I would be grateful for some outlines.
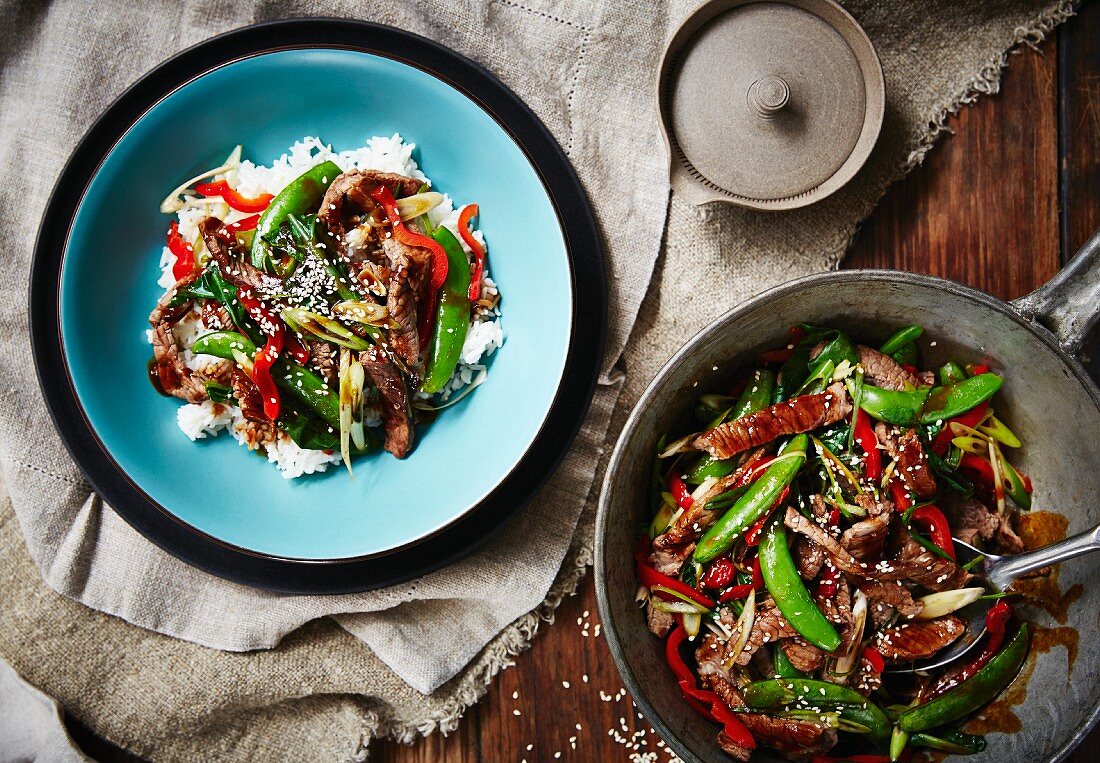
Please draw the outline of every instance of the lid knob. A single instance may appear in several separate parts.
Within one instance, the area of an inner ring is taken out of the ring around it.
[[[785,80],[778,76],[769,75],[755,81],[750,87],[748,93],[749,104],[755,113],[762,118],[769,119],[775,116],[787,106],[790,100],[790,89]]]

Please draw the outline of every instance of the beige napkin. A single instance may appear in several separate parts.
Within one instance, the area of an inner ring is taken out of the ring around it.
[[[626,388],[616,407],[616,386],[600,387],[581,438],[554,481],[509,529],[514,557],[470,560],[413,585],[353,599],[376,612],[340,618],[383,657],[324,619],[287,634],[276,649],[249,654],[224,653],[142,630],[56,595],[42,585],[38,570],[55,590],[150,628],[210,643],[266,644],[318,611],[312,601],[232,590],[152,554],[112,513],[92,498],[57,443],[29,374],[23,309],[17,300],[0,303],[0,375],[6,394],[0,405],[0,457],[14,504],[0,503],[0,586],[0,657],[103,735],[147,756],[165,760],[363,757],[368,739],[383,734],[405,739],[457,724],[458,717],[572,588],[590,555],[592,479],[630,404],[655,370],[691,333],[744,297],[788,278],[832,267],[885,187],[920,160],[942,130],[946,115],[983,92],[995,92],[1005,52],[1017,42],[1037,40],[1072,12],[1072,4],[1005,0],[975,3],[860,0],[844,3],[865,27],[881,54],[889,97],[883,134],[867,168],[842,192],[812,209],[780,214],[753,213],[726,207],[697,210],[673,199],[656,276],[625,351]],[[643,12],[620,3],[493,1],[481,4],[263,5],[262,17],[297,10],[350,13],[419,30],[485,63],[528,100],[568,150],[595,204],[609,250],[612,332],[608,371],[632,325],[664,224],[666,191],[651,101],[651,79],[661,40],[690,9],[689,3],[651,3]],[[8,171],[0,188],[0,236],[8,266],[0,275],[8,293],[22,293],[35,218],[58,167],[102,100],[171,50],[252,17],[241,3],[166,4],[156,13],[119,6],[86,19],[82,6],[56,5],[47,12],[3,4],[3,79],[0,83],[0,157]],[[451,674],[455,676],[425,697],[398,676],[426,689]],[[349,611],[346,597],[322,605],[327,612]],[[537,566],[539,575],[518,573],[519,567]],[[516,612],[509,598],[522,598],[524,610]]]

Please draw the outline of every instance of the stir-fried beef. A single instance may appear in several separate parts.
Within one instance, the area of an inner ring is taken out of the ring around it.
[[[383,241],[383,249],[389,261],[390,276],[387,285],[387,306],[390,318],[395,326],[390,335],[390,348],[404,360],[406,365],[414,374],[418,376],[422,365],[420,361],[420,344],[425,338],[419,337],[418,316],[420,311],[430,309],[428,289],[431,275],[431,254],[426,250],[406,245],[392,238]]]
[[[695,654],[696,662],[700,676],[716,675],[721,676],[726,676],[727,672],[724,665],[724,658],[725,644],[714,633],[705,633],[700,644],[696,649]]]
[[[654,608],[652,600],[647,603],[647,626],[652,633],[661,638],[666,636],[674,623],[674,618],[672,614]]]
[[[895,611],[908,620],[918,616],[923,608],[922,604],[914,599],[910,591],[899,581],[882,582],[871,580],[861,580],[856,582],[856,586],[868,597],[871,617],[874,622],[879,617],[882,622],[876,622],[876,627],[889,620]]]
[[[337,379],[338,371],[338,359],[336,349],[330,344],[322,340],[307,340],[306,344],[310,355],[309,366],[325,379],[327,383],[331,384]]]
[[[834,383],[823,393],[799,396],[734,421],[721,424],[698,437],[693,444],[697,449],[708,451],[716,459],[725,459],[750,448],[766,444],[782,436],[806,432],[841,420],[851,412],[851,403],[842,384]]]
[[[410,450],[413,442],[414,431],[412,422],[408,389],[400,372],[380,348],[376,346],[360,353],[360,360],[366,372],[382,395],[382,418],[385,431],[385,449],[398,458],[404,458]]]
[[[251,378],[238,367],[234,366],[230,379],[230,384],[233,395],[237,400],[243,416],[250,421],[265,422],[269,421],[264,411],[262,395]]]
[[[885,511],[855,523],[843,532],[840,543],[842,547],[858,560],[865,560],[881,558],[891,519],[891,513]]]
[[[800,576],[806,580],[816,579],[825,561],[825,554],[821,548],[804,536],[799,536],[794,540],[793,554]]]
[[[876,671],[870,660],[865,656],[861,656],[857,664],[854,674],[848,677],[848,685],[855,690],[865,696],[869,696],[880,688],[882,684],[882,677],[880,672]]]
[[[720,730],[717,737],[717,743],[720,749],[734,759],[746,763],[750,760],[752,754],[752,750],[742,746],[726,734],[724,730]]]
[[[152,328],[154,360],[158,383],[164,392],[191,403],[199,403],[207,398],[204,382],[186,365],[172,327],[191,311],[194,301],[188,300],[173,305],[177,292],[192,285],[200,275],[193,272],[180,280],[161,297],[148,319]]]
[[[821,668],[824,662],[824,653],[819,649],[798,636],[789,640],[782,642],[780,647],[794,668],[807,673],[811,673]]]
[[[910,388],[919,386],[920,380],[915,375],[904,368],[892,358],[876,350],[865,346],[859,345],[857,349],[859,355],[860,363],[863,367],[866,381],[870,384],[886,389],[895,390],[904,390],[908,384]]]
[[[367,230],[356,231],[358,238],[347,236],[350,232],[359,227],[366,217],[373,214],[381,223],[382,213],[371,195],[380,185],[387,185],[396,198],[413,195],[420,189],[421,181],[401,175],[370,170],[351,170],[340,175],[328,186],[317,218],[327,229],[340,256],[351,265],[357,265],[370,247],[365,240]],[[349,243],[354,243],[358,251],[349,256]]]
[[[807,760],[832,748],[837,742],[837,731],[822,724],[810,721],[780,718],[762,713],[740,713],[739,717],[759,744],[772,747],[791,760],[800,761]],[[704,682],[731,708],[745,707],[743,697],[733,684],[721,677],[712,675]]]
[[[205,300],[202,305],[201,310],[201,319],[204,326],[213,331],[234,330],[235,327],[231,316],[225,306],[212,300]]]
[[[922,500],[934,496],[937,491],[937,486],[933,475],[927,461],[920,439],[914,430],[908,428],[898,441],[898,449],[896,471],[908,487]]]
[[[842,579],[837,582],[836,591],[830,594],[819,590],[814,596],[816,604],[826,619],[835,624],[844,625],[850,624],[853,620],[851,608],[852,599],[848,583]]]
[[[920,584],[933,591],[951,590],[963,587],[974,577],[953,562],[925,548],[911,538],[903,549],[896,562],[891,563],[905,574],[905,578]]]
[[[232,244],[224,234],[219,232],[223,230],[224,223],[219,219],[211,216],[202,220],[198,227],[204,243],[225,279],[239,288],[254,291],[258,296],[280,293],[283,289],[283,282],[279,277],[265,272],[255,267],[250,263],[234,256],[231,250]]]
[[[748,664],[756,650],[766,644],[775,642],[798,635],[796,630],[789,624],[778,609],[768,600],[757,613],[750,631],[748,640],[741,652],[733,658],[735,664],[743,666]]]
[[[958,508],[950,519],[956,538],[972,545],[981,545],[989,542],[996,550],[1005,553],[1021,553],[1024,549],[1023,541],[1014,531],[1010,516],[993,513],[983,504],[975,499],[971,499]]]
[[[966,629],[965,622],[953,614],[931,620],[910,622],[891,628],[878,631],[872,639],[872,644],[882,655],[886,662],[897,664],[930,657],[962,635]]]

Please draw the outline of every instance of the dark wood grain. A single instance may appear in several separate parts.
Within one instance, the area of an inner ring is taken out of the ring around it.
[[[1000,95],[984,98],[951,121],[955,134],[944,138],[918,169],[892,188],[863,227],[845,266],[897,268],[949,277],[1007,299],[1020,296],[1047,280],[1100,222],[1100,3],[1092,3],[1052,41],[1012,57]],[[382,740],[372,746],[372,760],[382,763],[483,763],[505,761],[575,761],[628,761],[632,753],[658,752],[657,761],[669,760],[651,729],[638,716],[623,688],[597,625],[593,583],[589,575],[578,594],[562,603],[554,627],[544,627],[531,648],[493,682],[484,700],[468,712],[456,731],[445,737],[437,733],[409,747]],[[1100,736],[1098,731],[1069,760],[1074,763],[1094,760]],[[93,753],[102,760],[120,760],[99,744]]]

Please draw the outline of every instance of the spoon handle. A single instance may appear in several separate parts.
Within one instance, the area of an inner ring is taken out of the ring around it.
[[[1087,553],[1100,550],[1100,524],[1096,527],[1053,544],[1022,554],[1005,557],[996,566],[989,579],[1000,590],[1016,579],[1025,574]]]

